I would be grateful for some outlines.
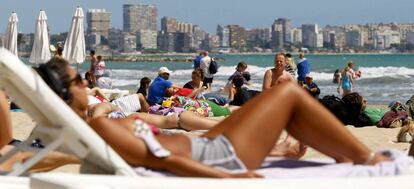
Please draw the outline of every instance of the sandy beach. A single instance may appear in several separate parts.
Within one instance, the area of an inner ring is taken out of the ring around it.
[[[397,132],[398,134],[399,129],[392,129],[378,128],[374,126],[360,128],[356,128],[351,126],[346,126],[354,135],[371,149],[390,148],[405,150],[409,149],[409,143],[395,143]],[[12,112],[13,129],[14,137],[17,139],[23,140],[27,138],[35,125],[35,123],[32,119],[28,114],[20,112]],[[79,165],[68,165],[59,168],[53,171],[62,172],[70,172],[74,173],[79,172]],[[308,150],[304,158],[318,158],[325,157],[324,155],[312,149],[308,149]]]

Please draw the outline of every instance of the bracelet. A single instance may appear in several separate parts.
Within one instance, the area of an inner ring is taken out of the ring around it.
[[[363,164],[365,165],[371,162],[375,157],[376,153],[372,151],[371,151],[368,158]]]

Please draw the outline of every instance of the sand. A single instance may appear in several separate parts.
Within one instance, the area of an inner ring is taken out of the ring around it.
[[[410,144],[406,143],[395,143],[397,132],[398,134],[399,129],[392,129],[378,128],[374,126],[359,128],[355,128],[351,126],[346,127],[361,141],[371,149],[390,148],[398,149],[403,150],[408,150]],[[23,140],[27,138],[35,125],[35,123],[30,116],[25,113],[19,112],[12,112],[13,130],[14,137],[17,139]],[[79,165],[66,165],[53,171],[60,172],[70,172],[74,173],[79,172]],[[325,157],[324,155],[310,148],[309,148],[304,158],[316,158]]]

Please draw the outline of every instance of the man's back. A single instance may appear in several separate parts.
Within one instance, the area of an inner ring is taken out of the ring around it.
[[[306,60],[308,59],[303,59],[298,63],[297,67],[298,77],[298,81],[305,81],[305,79],[306,75],[310,73],[310,65],[308,61]]]
[[[194,68],[195,69],[196,69],[200,68],[200,64],[203,57],[201,55],[197,56],[194,60],[194,66],[193,64]]]
[[[200,68],[202,69],[204,76],[204,77],[208,78],[212,78],[213,76],[213,75],[209,73],[209,67],[211,62],[211,58],[210,56],[206,56],[202,58],[200,62]]]
[[[155,79],[154,79],[153,83],[150,85],[148,93],[148,100],[151,106],[152,105],[153,105],[160,102],[165,95],[165,90],[173,85],[172,84],[170,81],[166,80],[159,76]]]

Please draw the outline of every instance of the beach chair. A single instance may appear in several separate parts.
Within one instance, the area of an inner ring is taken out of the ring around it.
[[[15,148],[0,158],[0,164],[20,151],[32,151],[36,154],[31,158],[22,164],[15,164],[12,171],[5,174],[15,176],[24,174],[28,169],[40,160],[49,152],[56,150],[67,153],[73,154],[82,160],[81,172],[125,175],[130,176],[138,176],[131,167],[111,148],[77,115],[54,93],[34,70],[30,68],[5,49],[0,49],[0,88],[13,98],[15,103],[31,116],[37,124],[30,137]],[[40,138],[45,145],[43,149],[30,147],[32,140]]]

